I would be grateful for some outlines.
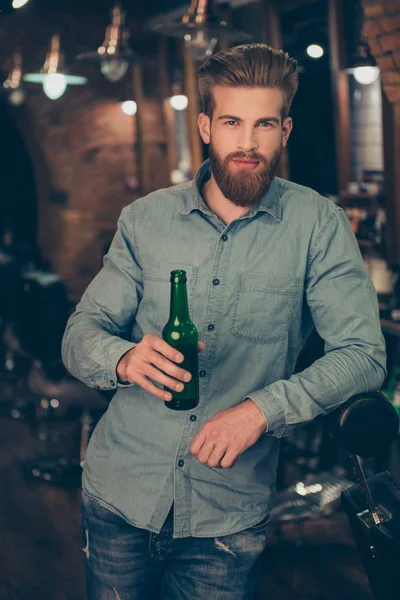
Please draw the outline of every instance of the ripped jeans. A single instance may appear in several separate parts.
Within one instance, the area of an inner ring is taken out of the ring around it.
[[[218,538],[173,538],[173,513],[172,508],[159,534],[135,527],[104,507],[95,499],[82,492],[82,532],[84,547],[87,594],[87,600],[252,600],[256,598],[261,556],[266,544],[268,518],[255,526],[240,532]]]

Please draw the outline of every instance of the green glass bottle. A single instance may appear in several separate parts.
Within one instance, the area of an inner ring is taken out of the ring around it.
[[[180,392],[164,386],[165,390],[171,393],[173,399],[164,403],[167,407],[174,410],[190,410],[197,406],[199,402],[198,354],[198,332],[194,324],[190,319],[186,282],[187,284],[186,272],[183,270],[175,270],[171,272],[170,317],[162,332],[162,338],[171,346],[175,348],[182,353],[184,357],[184,361],[177,364],[185,370],[191,373],[192,379],[188,382],[180,382],[184,384],[184,390]]]

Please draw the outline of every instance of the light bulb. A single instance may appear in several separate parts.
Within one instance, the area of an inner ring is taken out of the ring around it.
[[[44,91],[48,98],[55,100],[61,97],[64,93],[67,87],[67,82],[65,76],[59,73],[55,73],[47,75],[43,83],[43,87]]]
[[[14,9],[16,9],[20,8],[25,5],[28,1],[29,0],[13,0],[13,1],[12,5]]]
[[[122,103],[121,107],[124,114],[128,116],[132,116],[136,114],[137,110],[137,104],[134,100],[129,100]]]
[[[324,52],[323,48],[319,45],[315,44],[312,44],[307,47],[307,54],[312,58],[320,58],[323,56]]]
[[[184,95],[175,95],[170,98],[170,104],[173,109],[178,111],[182,111],[186,109],[188,105],[188,98]]]
[[[12,90],[9,94],[8,99],[10,103],[14,106],[21,106],[23,103],[25,99],[25,94],[23,90],[19,87],[19,88]]]
[[[192,34],[187,33],[184,37],[185,43],[191,55],[196,61],[200,61],[205,59],[212,55],[216,46],[217,42],[217,38],[210,38],[207,33],[203,30],[199,30]]]
[[[129,64],[127,60],[116,58],[105,58],[105,59],[101,61],[100,69],[101,67],[101,72],[106,79],[112,82],[120,81],[126,74],[128,70]]]
[[[353,75],[357,82],[363,85],[368,85],[376,81],[379,75],[379,68],[375,66],[362,66],[360,67],[355,67],[353,71]]]

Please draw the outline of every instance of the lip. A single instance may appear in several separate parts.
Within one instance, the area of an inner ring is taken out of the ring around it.
[[[258,164],[259,161],[254,159],[233,159],[235,163],[236,162],[246,163],[253,164]]]
[[[233,162],[240,168],[249,170],[253,169],[257,167],[259,163],[259,161],[246,159],[233,159]]]

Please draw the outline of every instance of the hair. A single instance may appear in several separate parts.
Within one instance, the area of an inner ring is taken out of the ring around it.
[[[298,87],[297,61],[289,57],[288,53],[273,48],[263,43],[239,45],[217,53],[205,60],[198,69],[198,82],[203,111],[211,120],[215,107],[213,92],[215,86],[280,88],[284,94],[284,101],[281,115],[282,121],[288,116],[292,102]]]

